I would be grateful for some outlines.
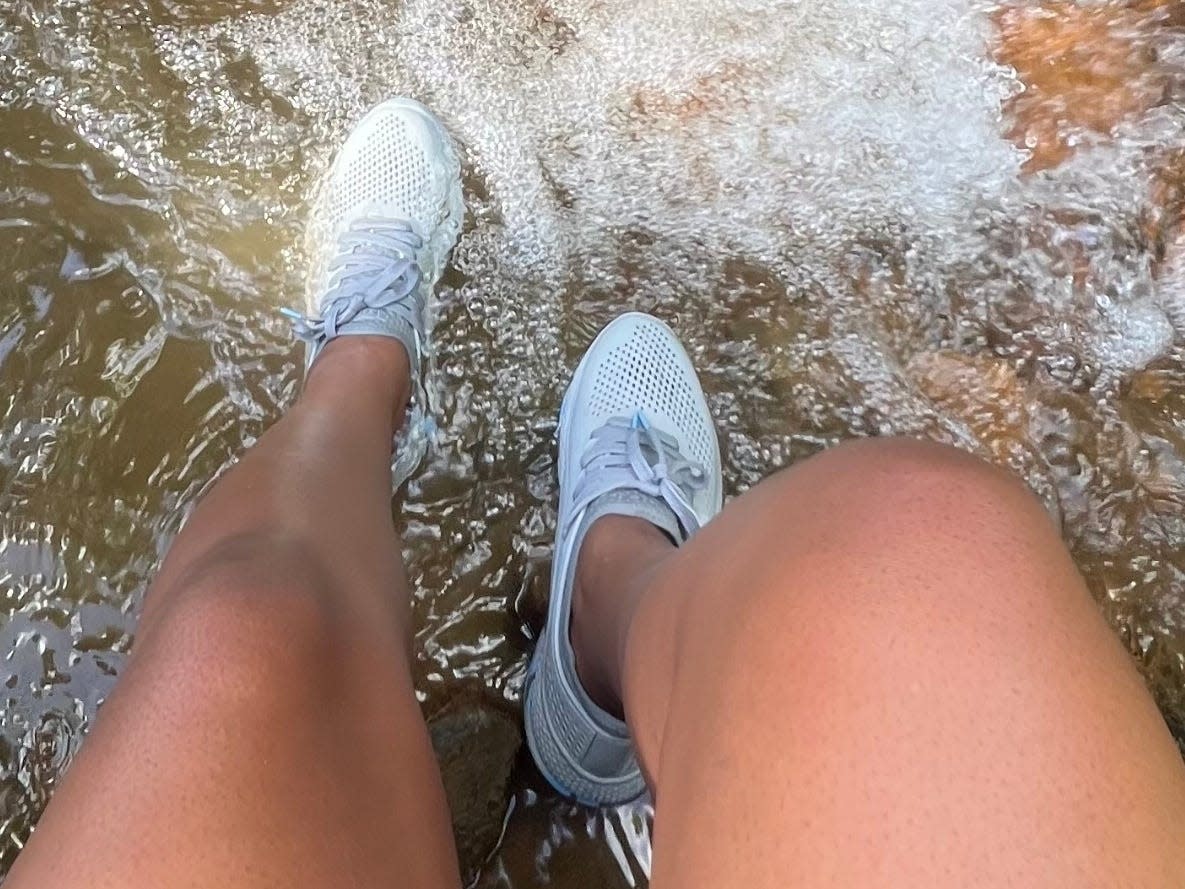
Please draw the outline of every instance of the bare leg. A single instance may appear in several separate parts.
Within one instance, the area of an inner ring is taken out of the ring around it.
[[[409,592],[390,509],[390,441],[409,394],[407,353],[388,338],[348,337],[331,342],[318,360],[301,400],[204,499],[175,543],[149,594],[131,662],[10,877],[10,887],[219,887],[377,886],[458,887],[451,829],[438,771],[413,690],[409,667]]]
[[[607,707],[622,701],[657,803],[653,885],[658,889],[812,887],[1182,887],[1185,881],[1185,768],[1165,725],[1122,648],[1100,618],[1047,516],[1020,484],[975,459],[939,446],[889,440],[844,446],[773,478],[732,504],[681,551],[634,519],[604,519],[590,532],[581,555],[572,634],[583,680]]]

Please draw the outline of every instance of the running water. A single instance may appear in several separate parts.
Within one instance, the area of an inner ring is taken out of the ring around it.
[[[516,706],[546,583],[555,494],[552,435],[563,382],[597,327],[625,308],[651,311],[672,322],[699,366],[720,428],[728,491],[738,493],[772,471],[853,435],[921,434],[977,451],[1023,475],[1058,518],[1102,609],[1139,661],[1178,739],[1185,740],[1185,477],[1185,271],[1172,245],[1172,158],[1185,147],[1179,88],[1185,41],[1155,3],[1082,5],[1125,14],[1124,24],[1083,32],[1097,41],[1123,40],[1123,89],[1145,100],[1105,139],[1090,121],[1062,127],[1056,164],[1042,162],[1040,127],[1013,145],[1007,112],[1023,91],[1018,73],[995,59],[999,4],[969,0],[716,0],[406,0],[242,0],[187,4],[170,0],[0,0],[0,582],[5,691],[0,740],[0,855],[10,863],[125,660],[140,599],[156,563],[202,489],[274,420],[299,390],[300,363],[278,309],[301,300],[301,235],[309,193],[350,123],[373,102],[406,93],[434,107],[453,131],[466,157],[467,225],[436,304],[435,445],[408,490],[403,523],[418,616],[417,683],[428,710],[463,686],[478,686]],[[646,807],[593,816],[558,801],[522,763],[502,848],[483,869],[480,886],[624,886],[644,883],[650,856]]]

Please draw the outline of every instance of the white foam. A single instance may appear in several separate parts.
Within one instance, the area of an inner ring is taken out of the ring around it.
[[[493,195],[501,230],[490,266],[533,280],[563,281],[576,268],[616,252],[623,230],[642,230],[671,249],[680,245],[776,262],[793,246],[798,260],[828,261],[827,253],[865,231],[895,234],[903,224],[944,230],[963,225],[970,206],[1014,176],[1019,156],[1000,139],[999,104],[1012,82],[985,60],[986,20],[963,0],[925,0],[875,5],[847,0],[824,3],[683,2],[666,0],[588,4],[413,2],[396,5],[364,1],[347,6],[297,1],[279,14],[218,24],[186,37],[223,53],[227,45],[254,58],[268,82],[325,125],[324,147],[336,144],[347,121],[383,94],[406,91],[425,99],[449,121]]]

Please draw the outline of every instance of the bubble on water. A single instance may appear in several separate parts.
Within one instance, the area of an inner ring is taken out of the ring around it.
[[[986,62],[987,19],[971,15],[966,2],[915,2],[877,8],[849,1],[826,4],[692,3],[519,4],[362,3],[330,7],[314,2],[294,2],[278,14],[219,23],[197,32],[161,32],[162,48],[178,72],[218,69],[224,56],[241,53],[254,59],[263,82],[280,91],[324,129],[326,149],[338,143],[344,124],[377,98],[406,90],[428,101],[450,124],[492,195],[499,237],[486,241],[488,271],[554,284],[605,275],[626,233],[643,232],[687,278],[680,286],[700,283],[690,255],[725,251],[784,265],[788,233],[795,247],[794,263],[829,267],[834,249],[865,233],[896,237],[903,225],[946,232],[961,229],[969,208],[1013,179],[1021,155],[999,137],[999,103],[1013,88],[1007,73]]]
[[[328,8],[315,2],[293,2],[277,14],[248,16],[199,28],[162,28],[157,33],[163,59],[197,91],[225,92],[226,59],[250,58],[263,84],[285,97],[317,133],[307,163],[311,182],[358,113],[383,96],[407,91],[434,107],[458,138],[469,162],[471,223],[456,251],[460,307],[478,317],[490,349],[473,372],[491,381],[496,420],[488,431],[492,455],[516,439],[515,419],[537,413],[540,392],[552,387],[569,336],[582,322],[568,310],[574,294],[669,311],[689,319],[721,297],[727,263],[740,260],[771,271],[788,288],[825,287],[839,321],[859,336],[860,318],[845,319],[844,307],[865,301],[842,266],[856,244],[902,256],[907,276],[897,287],[938,299],[950,268],[985,251],[985,235],[967,225],[977,211],[1015,192],[1022,154],[1001,138],[1000,103],[1016,89],[1010,73],[987,60],[988,18],[961,0],[936,4],[920,0],[902,5],[762,3],[455,4],[365,2]],[[260,151],[261,131],[243,129],[239,151],[248,157]],[[443,431],[463,435],[455,416]]]

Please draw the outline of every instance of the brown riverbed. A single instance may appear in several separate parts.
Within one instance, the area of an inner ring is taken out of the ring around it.
[[[721,435],[729,494],[851,435],[922,434],[978,452],[1025,477],[1058,521],[1101,609],[1139,664],[1179,742],[1185,744],[1185,276],[1178,243],[1185,176],[1182,4],[1152,0],[1112,3],[822,0],[818,3],[559,2],[232,0],[0,0],[0,779],[0,874],[14,858],[125,662],[145,584],[195,498],[289,404],[300,386],[300,363],[276,310],[301,294],[300,236],[309,192],[347,125],[364,107],[392,93],[411,93],[439,109],[465,150],[469,221],[437,306],[436,447],[399,502],[418,619],[416,679],[473,826],[466,859],[475,866],[506,823],[504,841],[476,879],[485,887],[644,885],[649,852],[647,808],[593,814],[558,800],[514,747],[516,707],[546,585],[555,495],[552,435],[562,384],[596,327],[627,307],[656,312],[677,327],[700,367]],[[478,748],[493,756],[481,785],[462,764]]]

